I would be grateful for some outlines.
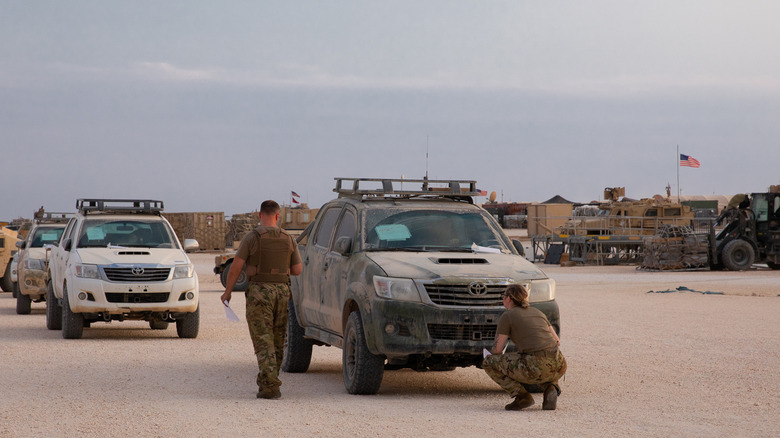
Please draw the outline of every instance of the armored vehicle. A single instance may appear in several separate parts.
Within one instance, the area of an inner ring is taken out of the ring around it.
[[[724,268],[730,270],[739,271],[748,269],[756,262],[765,262],[771,269],[780,269],[780,186],[772,186],[769,192],[746,195],[736,195],[716,221],[716,225],[725,224],[724,228],[716,234],[712,247],[711,262],[713,269]]]
[[[44,301],[48,287],[49,273],[48,265],[51,245],[59,240],[72,213],[46,212],[40,214],[36,214],[33,225],[26,239],[20,241],[16,244],[19,249],[17,255],[17,297],[16,310],[17,314],[29,314],[31,310],[31,303]]]
[[[588,236],[631,235],[635,236],[650,235],[655,235],[661,227],[670,225],[679,226],[690,226],[695,215],[689,206],[680,204],[659,196],[638,200],[618,199],[625,194],[625,187],[606,188],[604,192],[604,198],[609,201],[598,205],[599,212],[594,216],[574,217],[555,230],[556,234],[567,236]]]
[[[447,370],[481,364],[483,349],[490,347],[495,339],[498,319],[503,312],[502,294],[508,284],[519,283],[529,288],[531,305],[545,313],[556,331],[560,331],[559,309],[555,297],[555,282],[522,256],[520,241],[510,241],[492,215],[472,202],[478,194],[475,181],[457,180],[336,178],[337,198],[323,205],[314,221],[298,238],[304,272],[291,280],[292,299],[289,303],[288,338],[282,368],[285,372],[305,372],[309,366],[314,345],[335,346],[342,349],[343,374],[346,390],[352,394],[373,394],[378,392],[385,369]]]
[[[183,248],[168,221],[162,216],[163,202],[158,200],[128,199],[78,199],[76,203],[77,213],[68,223],[59,242],[53,245],[49,266],[50,277],[46,299],[46,326],[52,330],[61,329],[64,339],[82,338],[83,329],[92,323],[131,320],[146,320],[152,329],[167,329],[169,322],[175,322],[178,336],[184,338],[195,338],[199,330],[199,288],[197,274],[185,251],[187,244]]]

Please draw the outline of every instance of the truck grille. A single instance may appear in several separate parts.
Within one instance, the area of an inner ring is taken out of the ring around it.
[[[491,284],[481,283],[475,287],[469,287],[475,283],[467,284],[425,284],[425,289],[432,302],[437,305],[454,306],[471,306],[482,307],[501,306],[503,293],[506,288],[506,284]]]
[[[166,281],[170,275],[171,268],[144,268],[139,273],[137,268],[134,274],[134,267],[123,267],[119,268],[111,267],[104,267],[103,270],[105,273],[108,280],[118,282],[157,282]]]
[[[169,293],[105,293],[108,302],[113,303],[163,303],[168,301]]]
[[[476,324],[472,325],[460,324],[428,324],[428,330],[432,339],[443,340],[481,341],[485,340],[492,341],[496,335],[497,325],[493,324]]]

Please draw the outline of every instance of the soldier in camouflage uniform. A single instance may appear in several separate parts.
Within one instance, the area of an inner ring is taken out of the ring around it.
[[[556,410],[558,396],[561,392],[557,381],[566,373],[567,365],[565,359],[559,349],[559,338],[543,313],[537,309],[528,306],[528,291],[521,285],[515,284],[507,287],[503,299],[504,306],[508,309],[499,319],[496,340],[491,350],[491,354],[484,359],[482,366],[488,375],[515,399],[504,407],[508,410],[520,410],[534,405],[533,396],[524,388],[522,384],[531,384],[542,385],[544,392],[543,410]],[[516,345],[517,352],[502,353],[509,339]]]
[[[276,399],[281,397],[278,373],[282,363],[288,313],[288,302],[290,298],[289,275],[299,275],[302,271],[302,264],[295,239],[284,230],[277,226],[280,208],[276,202],[268,200],[262,203],[260,214],[260,225],[246,235],[242,240],[227,277],[226,288],[221,301],[230,300],[232,291],[242,270],[246,265],[246,274],[250,282],[246,294],[246,317],[259,369],[257,378],[258,398]]]

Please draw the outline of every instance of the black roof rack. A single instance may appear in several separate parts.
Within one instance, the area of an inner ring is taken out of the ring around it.
[[[127,213],[150,213],[159,215],[164,208],[163,201],[155,200],[125,199],[77,199],[76,204],[76,208],[83,214],[108,212]]]
[[[476,180],[430,180],[426,178],[420,179],[411,179],[355,178],[335,177],[336,185],[333,191],[339,194],[339,197],[402,197],[425,196],[452,197],[474,197],[480,195],[480,191],[476,189]],[[403,185],[408,185],[414,188],[407,188]]]

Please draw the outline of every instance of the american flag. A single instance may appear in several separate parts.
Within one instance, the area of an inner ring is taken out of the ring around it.
[[[685,166],[689,167],[698,168],[700,167],[700,162],[694,158],[690,156],[684,154],[680,154],[680,166]]]

